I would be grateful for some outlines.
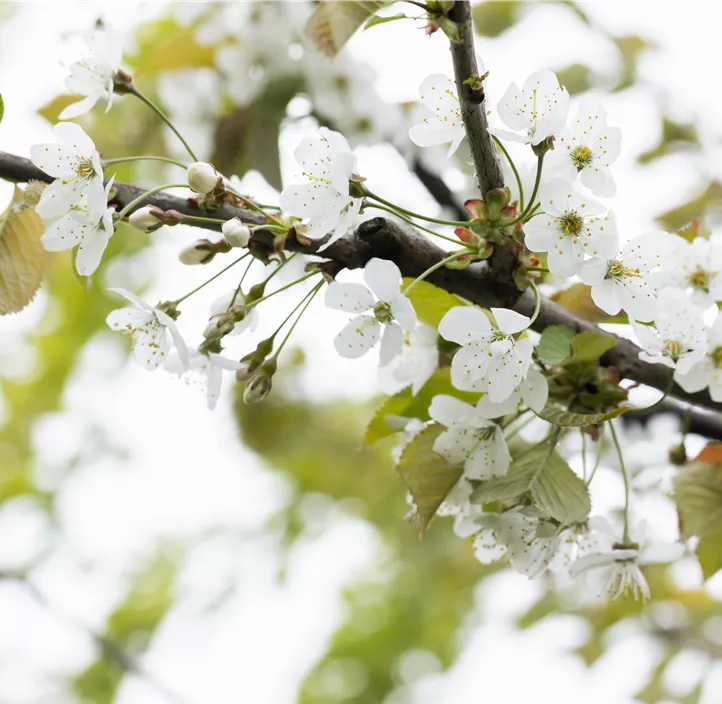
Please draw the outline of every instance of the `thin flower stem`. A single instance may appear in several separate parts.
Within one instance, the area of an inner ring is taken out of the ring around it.
[[[587,475],[587,468],[586,445],[586,435],[582,427],[580,427],[581,438],[582,442],[582,455],[583,475],[583,479],[586,483]]]
[[[653,410],[662,404],[663,402],[671,392],[674,385],[674,374],[672,374],[662,396],[658,400],[652,404],[646,407],[638,408],[631,408],[627,411],[628,413],[647,412]]]
[[[239,199],[251,210],[259,212],[285,230],[289,229],[284,224],[282,220],[272,214],[267,212],[265,208],[270,206],[262,206],[256,203],[248,197],[244,196],[233,189],[228,184],[228,180],[224,178],[224,186],[227,192]]]
[[[472,253],[471,250],[464,249],[453,253],[435,264],[429,268],[417,277],[406,287],[402,293],[403,295],[407,295],[417,284],[425,279],[425,278],[436,270],[442,267],[448,263],[461,257]]]
[[[628,474],[623,459],[623,455],[616,431],[613,423],[611,420],[609,423],[612,439],[618,456],[621,471],[624,483],[625,501],[623,516],[623,543],[630,543],[629,532],[629,509],[630,487]]]
[[[281,343],[273,355],[272,359],[277,359],[293,332],[296,326],[308,308],[318,292],[321,288],[324,282],[320,281],[302,301],[301,303],[306,302],[299,314]],[[301,304],[290,314],[292,315],[299,308]]]
[[[282,260],[279,264],[269,275],[264,282],[264,286],[287,264],[295,258],[299,254],[296,252],[290,255],[292,256]]]
[[[604,444],[604,440],[605,436],[603,431],[599,440],[599,444],[595,461],[592,471],[588,479],[585,480],[586,487],[589,487],[595,475],[597,470],[600,465]]]
[[[453,221],[438,219],[426,216],[413,212],[396,205],[367,190],[365,193],[366,197],[371,198],[393,209],[394,212],[398,212],[414,218],[438,224],[453,226],[455,227],[460,226],[467,227],[470,223],[467,221]]]
[[[199,216],[183,215],[183,223],[207,223],[222,226],[226,221],[222,219]]]
[[[161,191],[172,188],[188,188],[188,184],[165,184],[149,190],[145,192],[135,199],[130,202],[123,208],[119,212],[117,216],[120,220],[124,217],[138,205],[151,196]]]
[[[508,151],[497,137],[492,135],[493,139],[504,155],[508,162],[514,174],[519,192],[519,206],[522,211],[524,210],[524,192],[522,182],[516,166]]]
[[[520,423],[506,434],[505,438],[507,442],[517,435],[517,434],[531,423],[535,419],[536,415],[531,415],[522,422]],[[525,414],[529,413],[529,409],[523,411],[513,419],[509,422],[509,426],[512,422],[517,421],[525,415]]]
[[[454,244],[459,244],[459,241],[431,230],[415,222],[408,217],[385,206],[378,204],[369,203],[364,206],[364,208],[372,208],[381,210],[390,213],[416,228]]]
[[[535,296],[535,306],[533,314],[530,320],[529,327],[533,324],[539,315],[541,302],[541,296],[538,288],[536,284],[532,281],[530,284],[534,292]]]
[[[249,302],[248,308],[253,307],[269,299],[277,294],[282,292],[308,279],[321,272],[312,272],[286,285],[255,301]]]
[[[242,289],[241,288],[243,283],[253,264],[256,259],[251,259],[242,276],[227,309],[228,311],[234,305],[237,298]]]
[[[176,306],[203,288],[250,255],[250,251],[246,253],[200,285],[188,293],[172,302],[173,306]]]
[[[511,221],[499,223],[499,227],[502,228],[510,226],[525,219],[535,208],[535,201],[540,187],[544,158],[543,154],[538,157],[535,182],[532,194],[528,203],[521,215]]]
[[[131,85],[128,89],[128,92],[136,96],[157,114],[176,135],[190,155],[194,162],[200,161],[191,148],[166,114],[149,98],[139,91],[135,86]]]
[[[131,156],[129,157],[124,157],[109,159],[103,159],[103,163],[104,167],[114,164],[141,161],[158,161],[173,164],[187,170],[187,165],[177,160],[168,157],[160,156]]]

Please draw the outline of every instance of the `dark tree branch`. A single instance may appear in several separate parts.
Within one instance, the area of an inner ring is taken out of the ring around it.
[[[479,74],[474,45],[473,23],[470,3],[466,0],[457,0],[449,14],[450,19],[460,25],[463,39],[461,44],[450,42],[455,77],[461,112],[481,194],[486,194],[491,188],[504,188],[504,177],[493,140],[488,131],[488,124],[484,91],[465,84],[466,80]]]
[[[664,400],[660,406],[651,410],[641,410],[637,412],[626,414],[621,417],[624,422],[638,422],[645,423],[651,418],[663,414],[669,414],[678,418],[684,427],[686,423],[688,432],[700,435],[710,439],[722,441],[722,418],[720,414],[698,409],[686,404],[681,403],[674,399],[669,398]]]
[[[415,230],[384,218],[375,218],[362,223],[353,231],[324,250],[321,256],[334,260],[351,269],[363,267],[372,256],[389,259],[398,265],[404,276],[416,277],[440,261],[448,254]],[[512,280],[499,279],[484,261],[460,270],[441,268],[428,277],[429,282],[482,307],[509,307],[524,315],[531,316],[535,301],[531,289],[521,294]],[[662,390],[667,388],[672,371],[663,365],[646,363],[638,359],[639,348],[629,340],[616,336],[616,345],[601,358],[603,365],[617,367],[622,377]],[[194,225],[203,229],[218,230],[223,221],[235,216],[250,225],[259,224],[264,220],[258,213],[227,205],[216,211],[202,212],[192,199],[184,199],[158,192],[147,198],[145,204],[155,205],[165,210],[173,209],[184,214],[216,218],[220,224],[200,223]],[[542,298],[540,312],[533,328],[539,332],[552,325],[565,325],[578,332],[586,331],[607,334],[595,325],[576,316],[548,299]],[[0,152],[0,178],[18,182],[34,179],[51,182],[52,178],[40,171],[27,159]],[[675,385],[670,395],[678,400],[722,412],[722,404],[713,402],[706,391],[690,394]],[[146,191],[128,184],[116,183],[117,192],[113,202],[121,207]],[[307,254],[317,254],[321,243],[304,246],[289,237],[287,248]]]

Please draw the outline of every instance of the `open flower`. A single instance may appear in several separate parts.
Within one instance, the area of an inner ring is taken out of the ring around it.
[[[691,303],[687,294],[679,289],[664,289],[658,295],[658,311],[654,319],[654,327],[634,323],[633,327],[643,349],[639,354],[639,358],[646,362],[662,364],[678,371],[681,375],[688,373],[694,364],[703,360],[707,350],[707,331],[702,319],[701,312]]]
[[[436,329],[430,325],[420,324],[408,335],[408,340],[403,346],[401,353],[395,359],[391,372],[395,381],[405,385],[412,384],[412,394],[416,395],[429,379],[437,368],[439,359],[438,340],[438,334]]]
[[[675,250],[670,259],[674,262],[674,266],[654,274],[654,282],[660,288],[672,286],[686,291],[690,294],[692,302],[702,308],[706,308],[718,301],[722,301],[722,243],[717,237],[709,240],[697,236],[691,243],[681,237],[675,237]]]
[[[500,402],[492,402],[488,394],[482,397],[477,406],[480,413],[487,418],[498,418],[516,412],[518,405],[522,402],[537,413],[541,413],[547,403],[549,390],[546,377],[534,366],[530,366],[525,377],[506,399]]]
[[[695,363],[688,371],[684,372],[680,369],[676,370],[674,377],[678,384],[688,393],[695,393],[707,387],[713,401],[722,403],[722,314],[718,314],[712,326],[708,331],[708,340],[706,353],[703,359]]]
[[[380,365],[385,366],[398,354],[403,345],[404,331],[411,332],[417,323],[416,314],[409,299],[401,293],[401,273],[395,263],[373,257],[364,267],[364,279],[367,285],[333,281],[326,289],[325,302],[328,307],[345,312],[359,314],[348,323],[334,339],[335,348],[342,357],[357,358],[365,354],[381,339]]]
[[[452,465],[464,464],[464,475],[469,479],[483,480],[507,474],[511,459],[501,427],[485,418],[476,408],[449,395],[437,395],[432,400],[429,410],[430,417],[449,429],[437,436],[432,449]]]
[[[108,289],[122,296],[132,303],[132,306],[114,310],[106,317],[106,322],[111,329],[128,335],[132,339],[134,359],[137,363],[151,371],[156,369],[165,362],[170,348],[169,333],[177,352],[182,369],[188,369],[188,351],[173,319],[164,311],[152,307],[134,294],[122,288]]]
[[[465,131],[454,81],[443,74],[434,74],[426,78],[420,86],[420,94],[422,102],[432,113],[421,123],[413,126],[409,131],[409,137],[414,144],[421,147],[430,147],[445,144],[450,142],[449,157],[455,152],[465,137]]]
[[[111,108],[114,85],[114,77],[118,71],[121,59],[121,51],[114,37],[106,31],[96,30],[83,35],[89,50],[86,54],[68,66],[70,73],[65,80],[66,86],[71,93],[85,96],[83,99],[66,107],[59,115],[60,120],[72,119],[91,110],[100,99],[107,99],[106,113]]]
[[[321,239],[331,232],[331,236],[322,249],[342,237],[355,222],[363,200],[349,194],[349,182],[356,168],[356,159],[347,141],[340,133],[321,127],[318,135],[302,141],[294,153],[297,161],[303,168],[303,173],[306,183],[290,185],[283,189],[280,198],[281,207],[287,212],[309,221],[304,234],[311,239]]]
[[[618,158],[621,148],[621,130],[616,127],[608,127],[605,109],[597,102],[587,102],[581,106],[571,125],[561,130],[554,149],[547,154],[545,165],[545,171],[550,174],[555,174],[568,181],[573,182],[579,173],[581,183],[596,195],[602,197],[613,197],[617,192],[610,166]]]
[[[647,322],[652,320],[657,312],[657,288],[650,280],[650,274],[669,264],[674,244],[674,237],[664,232],[653,232],[635,238],[625,245],[616,257],[607,259],[595,258],[584,262],[579,273],[581,280],[591,286],[591,295],[595,304],[610,315],[615,315],[623,308],[631,319]]]
[[[45,143],[31,147],[31,157],[33,164],[49,175],[56,179],[44,189],[35,210],[44,220],[52,220],[71,211],[85,197],[84,208],[93,212],[104,207],[106,202],[101,161],[94,144],[78,124],[67,122],[62,122],[55,125],[53,129],[56,136],[62,143]]]
[[[530,75],[520,90],[516,83],[511,84],[499,102],[498,107],[499,117],[509,129],[489,128],[490,132],[499,138],[526,144],[538,145],[549,137],[557,136],[564,126],[568,110],[569,95],[565,88],[561,87],[555,74],[548,70],[542,70]]]
[[[112,178],[104,189],[105,197],[103,201],[90,204],[85,193],[72,210],[47,226],[41,240],[47,251],[63,251],[78,246],[75,262],[77,271],[82,276],[89,276],[97,270],[110,238],[114,234],[113,208],[108,208],[106,202],[113,184]]]
[[[439,332],[443,338],[462,346],[452,359],[451,372],[452,385],[461,390],[482,391],[487,393],[491,402],[501,402],[508,398],[527,376],[532,357],[533,345],[529,338],[517,338],[517,334],[529,327],[530,319],[511,310],[495,308],[490,309],[497,322],[494,326],[480,309],[467,306],[459,306],[449,310],[439,324]]]
[[[233,371],[240,369],[242,365],[236,361],[228,359],[220,354],[212,353],[202,353],[197,350],[191,350],[188,356],[188,364],[184,367],[182,359],[178,356],[170,356],[165,365],[165,369],[172,374],[178,374],[187,384],[199,387],[206,394],[209,411],[214,409],[220,396],[224,370]]]
[[[548,252],[548,265],[551,272],[562,277],[572,276],[580,271],[586,255],[594,258],[611,259],[617,251],[618,237],[614,214],[595,201],[582,196],[561,179],[554,179],[541,187],[539,197],[544,214],[533,217],[524,227],[526,245],[532,252]]]

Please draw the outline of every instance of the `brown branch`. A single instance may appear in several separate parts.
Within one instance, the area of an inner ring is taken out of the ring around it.
[[[482,196],[492,189],[504,187],[504,177],[493,140],[488,131],[485,96],[483,88],[475,90],[472,86],[465,84],[466,80],[479,74],[474,45],[473,23],[470,3],[466,0],[457,0],[449,14],[449,18],[461,27],[462,43],[450,42],[455,78],[462,117],[476,173],[477,180]]]
[[[416,277],[440,261],[447,253],[415,230],[384,218],[375,218],[362,223],[353,231],[324,250],[322,256],[336,261],[350,269],[363,267],[372,256],[389,259],[398,265],[404,276]],[[535,303],[533,292],[527,289],[521,296],[513,281],[498,278],[485,262],[480,262],[461,270],[442,268],[429,275],[428,282],[483,307],[509,307],[530,317]],[[604,365],[617,368],[622,377],[662,390],[667,388],[672,371],[663,365],[646,363],[638,359],[639,348],[631,341],[616,336],[616,344],[601,360]],[[218,230],[223,221],[235,216],[249,224],[261,224],[262,216],[257,213],[227,205],[216,211],[202,212],[192,199],[184,199],[158,192],[146,199],[145,204],[155,205],[165,210],[173,209],[184,214],[218,219],[219,225],[200,223],[194,225],[203,229]],[[542,298],[540,312],[533,328],[539,332],[552,325],[565,325],[578,332],[587,331],[606,334],[595,325],[576,316],[548,299]],[[35,178],[49,183],[53,179],[41,172],[27,159],[0,152],[0,178],[20,182]],[[690,394],[675,385],[670,395],[678,400],[722,412],[722,404],[713,402],[706,391]],[[114,203],[122,207],[145,191],[129,184],[118,183]],[[304,246],[289,238],[286,248],[308,254],[316,254],[321,243]],[[256,233],[259,238],[265,233]]]

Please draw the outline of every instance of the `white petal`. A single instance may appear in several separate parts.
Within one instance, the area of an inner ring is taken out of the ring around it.
[[[496,320],[497,326],[502,332],[508,335],[517,333],[528,328],[531,319],[512,310],[501,308],[490,308],[491,312]]]
[[[89,276],[97,270],[109,240],[109,237],[105,230],[95,229],[84,238],[79,245],[76,257],[76,266],[78,273],[82,276]]]
[[[380,301],[388,302],[400,294],[401,273],[396,264],[390,261],[377,258],[372,258],[366,265],[364,269],[364,279],[367,285]]]
[[[107,325],[113,330],[119,332],[130,333],[135,329],[144,325],[151,321],[153,318],[143,311],[136,308],[127,307],[119,309],[110,312],[106,318]]]
[[[525,404],[536,413],[541,413],[546,405],[548,398],[548,383],[546,379],[540,371],[534,367],[530,367],[528,371],[526,379],[521,383],[521,394]]]
[[[396,323],[386,324],[382,337],[379,358],[379,365],[383,367],[387,365],[398,355],[402,348],[404,343],[404,335],[402,327]]]
[[[59,115],[59,120],[69,120],[77,117],[90,111],[105,92],[104,90],[103,93],[91,93],[85,98],[75,103],[68,105]]]
[[[491,325],[486,315],[477,308],[469,306],[458,306],[449,310],[439,324],[439,333],[445,339],[463,345],[473,341],[488,338],[491,332]]]
[[[342,357],[351,358],[357,358],[363,355],[377,343],[381,334],[381,324],[373,316],[361,315],[355,318],[346,325],[334,339],[334,344],[337,351]]]
[[[476,414],[473,406],[449,395],[440,394],[433,397],[428,410],[430,417],[437,422],[449,427],[463,418],[472,417]]]
[[[417,322],[416,312],[410,300],[402,294],[399,294],[389,301],[391,310],[393,316],[400,324],[405,331],[410,332],[415,329]]]
[[[619,292],[620,287],[613,279],[606,279],[592,287],[591,294],[593,300],[596,305],[608,314],[613,315],[617,314],[622,308]]]
[[[639,559],[640,564],[651,564],[673,562],[681,558],[685,551],[684,545],[680,543],[667,543],[663,544],[652,544],[644,548]]]
[[[374,297],[367,287],[361,284],[355,283],[346,283],[334,281],[328,285],[325,294],[325,304],[330,308],[350,313],[359,313],[371,309],[374,305]]]
[[[139,309],[154,316],[155,314],[153,308],[133,293],[123,288],[108,288],[109,291],[116,293],[125,298]]]

